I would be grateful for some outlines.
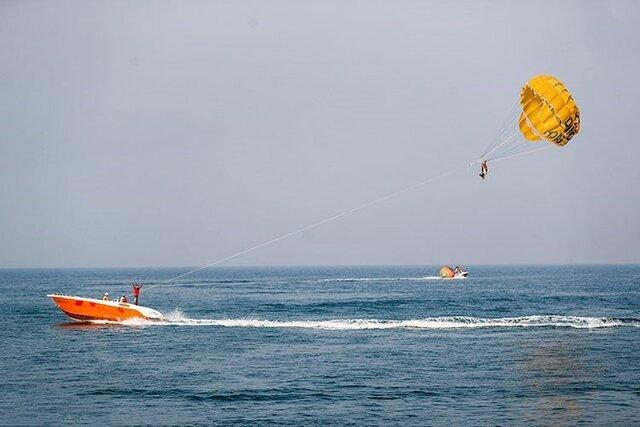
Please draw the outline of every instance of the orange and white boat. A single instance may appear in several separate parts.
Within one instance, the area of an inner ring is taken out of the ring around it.
[[[49,294],[48,296],[58,307],[62,311],[68,316],[77,321],[110,321],[117,322],[130,319],[163,320],[164,316],[161,313],[153,309],[133,304],[82,297],[53,294]]]

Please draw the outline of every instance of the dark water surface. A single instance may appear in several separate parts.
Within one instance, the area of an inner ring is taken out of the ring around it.
[[[573,267],[475,267],[467,280],[445,281],[432,278],[438,267],[288,268],[221,268],[203,271],[175,283],[143,292],[143,303],[168,315],[168,321],[159,324],[91,325],[69,323],[44,295],[53,292],[98,297],[106,290],[113,296],[128,292],[132,279],[151,283],[183,272],[177,269],[115,270],[0,270],[2,361],[0,416],[1,424],[290,424],[462,424],[477,425],[638,424],[640,416],[640,266],[577,266]]]

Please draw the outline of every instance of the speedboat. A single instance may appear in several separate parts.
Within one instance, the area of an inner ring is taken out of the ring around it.
[[[90,321],[108,321],[117,322],[130,319],[163,320],[164,316],[159,312],[150,308],[122,302],[55,294],[47,295],[61,311],[74,320],[83,322]]]

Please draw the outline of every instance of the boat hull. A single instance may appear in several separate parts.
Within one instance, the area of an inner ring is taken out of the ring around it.
[[[127,303],[122,303],[114,301],[107,301],[96,299],[63,295],[52,294],[48,296],[61,311],[71,318],[77,321],[106,321],[119,322],[131,319],[162,320],[163,318],[162,314],[155,310],[150,308]]]

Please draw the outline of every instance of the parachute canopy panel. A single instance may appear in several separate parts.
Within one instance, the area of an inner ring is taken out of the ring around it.
[[[579,132],[580,126],[580,115],[579,110],[571,94],[561,81],[549,75],[538,75],[529,80],[523,87],[521,91],[520,102],[522,109],[519,120],[519,130],[528,141],[537,141],[542,139],[559,146],[565,146],[573,136]]]

